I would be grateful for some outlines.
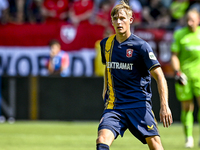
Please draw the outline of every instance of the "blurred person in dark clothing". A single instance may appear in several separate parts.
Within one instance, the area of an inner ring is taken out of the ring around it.
[[[42,8],[43,0],[29,0],[25,2],[28,3],[24,6],[26,6],[25,9],[27,14],[26,17],[27,15],[27,20],[31,23],[40,23],[44,21],[44,18],[42,14]]]
[[[42,22],[41,5],[43,0],[9,0],[9,6],[10,4],[9,11],[9,22],[11,23],[18,24],[29,23]]]
[[[1,24],[6,24],[8,20],[8,13],[9,5],[8,0],[0,0],[0,20]]]
[[[9,13],[9,22],[14,23],[15,23],[19,24],[24,23],[25,19],[24,7],[25,5],[25,0],[9,0],[9,6],[10,4]]]
[[[143,6],[142,17],[143,15],[143,22],[146,23],[148,24],[146,25],[157,28],[162,27],[166,27],[170,24],[170,20],[171,20],[170,16],[168,12],[168,9],[165,7],[163,5],[161,1],[162,0],[149,0],[151,1],[147,2],[145,6]]]

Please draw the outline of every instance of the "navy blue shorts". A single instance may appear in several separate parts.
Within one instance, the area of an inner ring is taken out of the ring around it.
[[[123,137],[123,135],[127,128],[137,139],[138,139],[144,144],[146,144],[146,142],[145,138],[158,135],[159,136],[156,120],[152,111],[150,108],[141,107],[141,108],[128,109],[122,110],[114,110],[108,109],[110,110],[105,110],[102,116],[98,129],[98,131],[102,129],[108,129],[112,131],[114,133],[115,139],[117,138],[119,134]]]

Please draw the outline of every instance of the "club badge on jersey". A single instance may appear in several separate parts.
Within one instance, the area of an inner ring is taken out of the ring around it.
[[[132,57],[133,51],[133,49],[127,49],[126,51],[126,55],[128,58]]]

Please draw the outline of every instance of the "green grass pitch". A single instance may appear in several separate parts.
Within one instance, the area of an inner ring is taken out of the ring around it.
[[[95,150],[95,142],[97,135],[97,130],[98,122],[67,122],[45,121],[18,121],[13,124],[5,123],[0,124],[0,150]],[[184,145],[184,138],[182,125],[178,123],[174,123],[170,128],[166,128],[162,127],[162,124],[158,124],[159,130],[161,135],[161,139],[165,150],[185,150]],[[148,146],[141,143],[127,131],[126,132],[123,138],[119,137],[115,140],[110,149],[113,150],[144,150],[148,149]],[[199,129],[197,123],[194,126],[194,131],[195,147],[192,149],[194,150],[200,149],[198,147],[199,133]]]

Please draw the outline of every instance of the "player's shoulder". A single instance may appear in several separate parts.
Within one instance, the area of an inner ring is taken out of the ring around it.
[[[63,57],[68,56],[68,53],[66,51],[62,50],[58,53],[58,56]]]
[[[188,27],[185,27],[178,29],[175,31],[174,32],[174,36],[177,37],[181,37],[188,33],[189,31]]]
[[[100,43],[101,47],[105,47],[107,41],[113,41],[113,39],[114,39],[116,35],[114,34],[110,36],[103,39],[103,41],[102,39]]]
[[[200,26],[197,27],[197,32],[200,33]]]
[[[62,50],[58,53],[61,54],[67,54],[67,52],[63,50]]]
[[[103,44],[105,44],[109,37],[105,37],[107,38],[102,39],[100,42],[101,46]]]
[[[147,42],[136,35],[135,34],[131,34],[131,35],[128,40],[128,42],[134,43],[132,44],[136,46],[141,46],[145,44],[149,44]]]
[[[115,38],[116,34],[114,34],[108,37],[105,37],[102,41],[101,39],[101,43],[106,43],[106,42],[108,39],[113,40]]]
[[[129,39],[129,42],[133,44],[133,48],[136,50],[142,51],[141,50],[145,51],[152,48],[150,46],[148,43],[149,42],[147,42],[141,38],[134,34],[133,33]]]
[[[100,46],[102,51],[103,50],[104,52],[105,48],[106,42],[108,38],[107,36],[106,38],[105,38],[100,41]]]

